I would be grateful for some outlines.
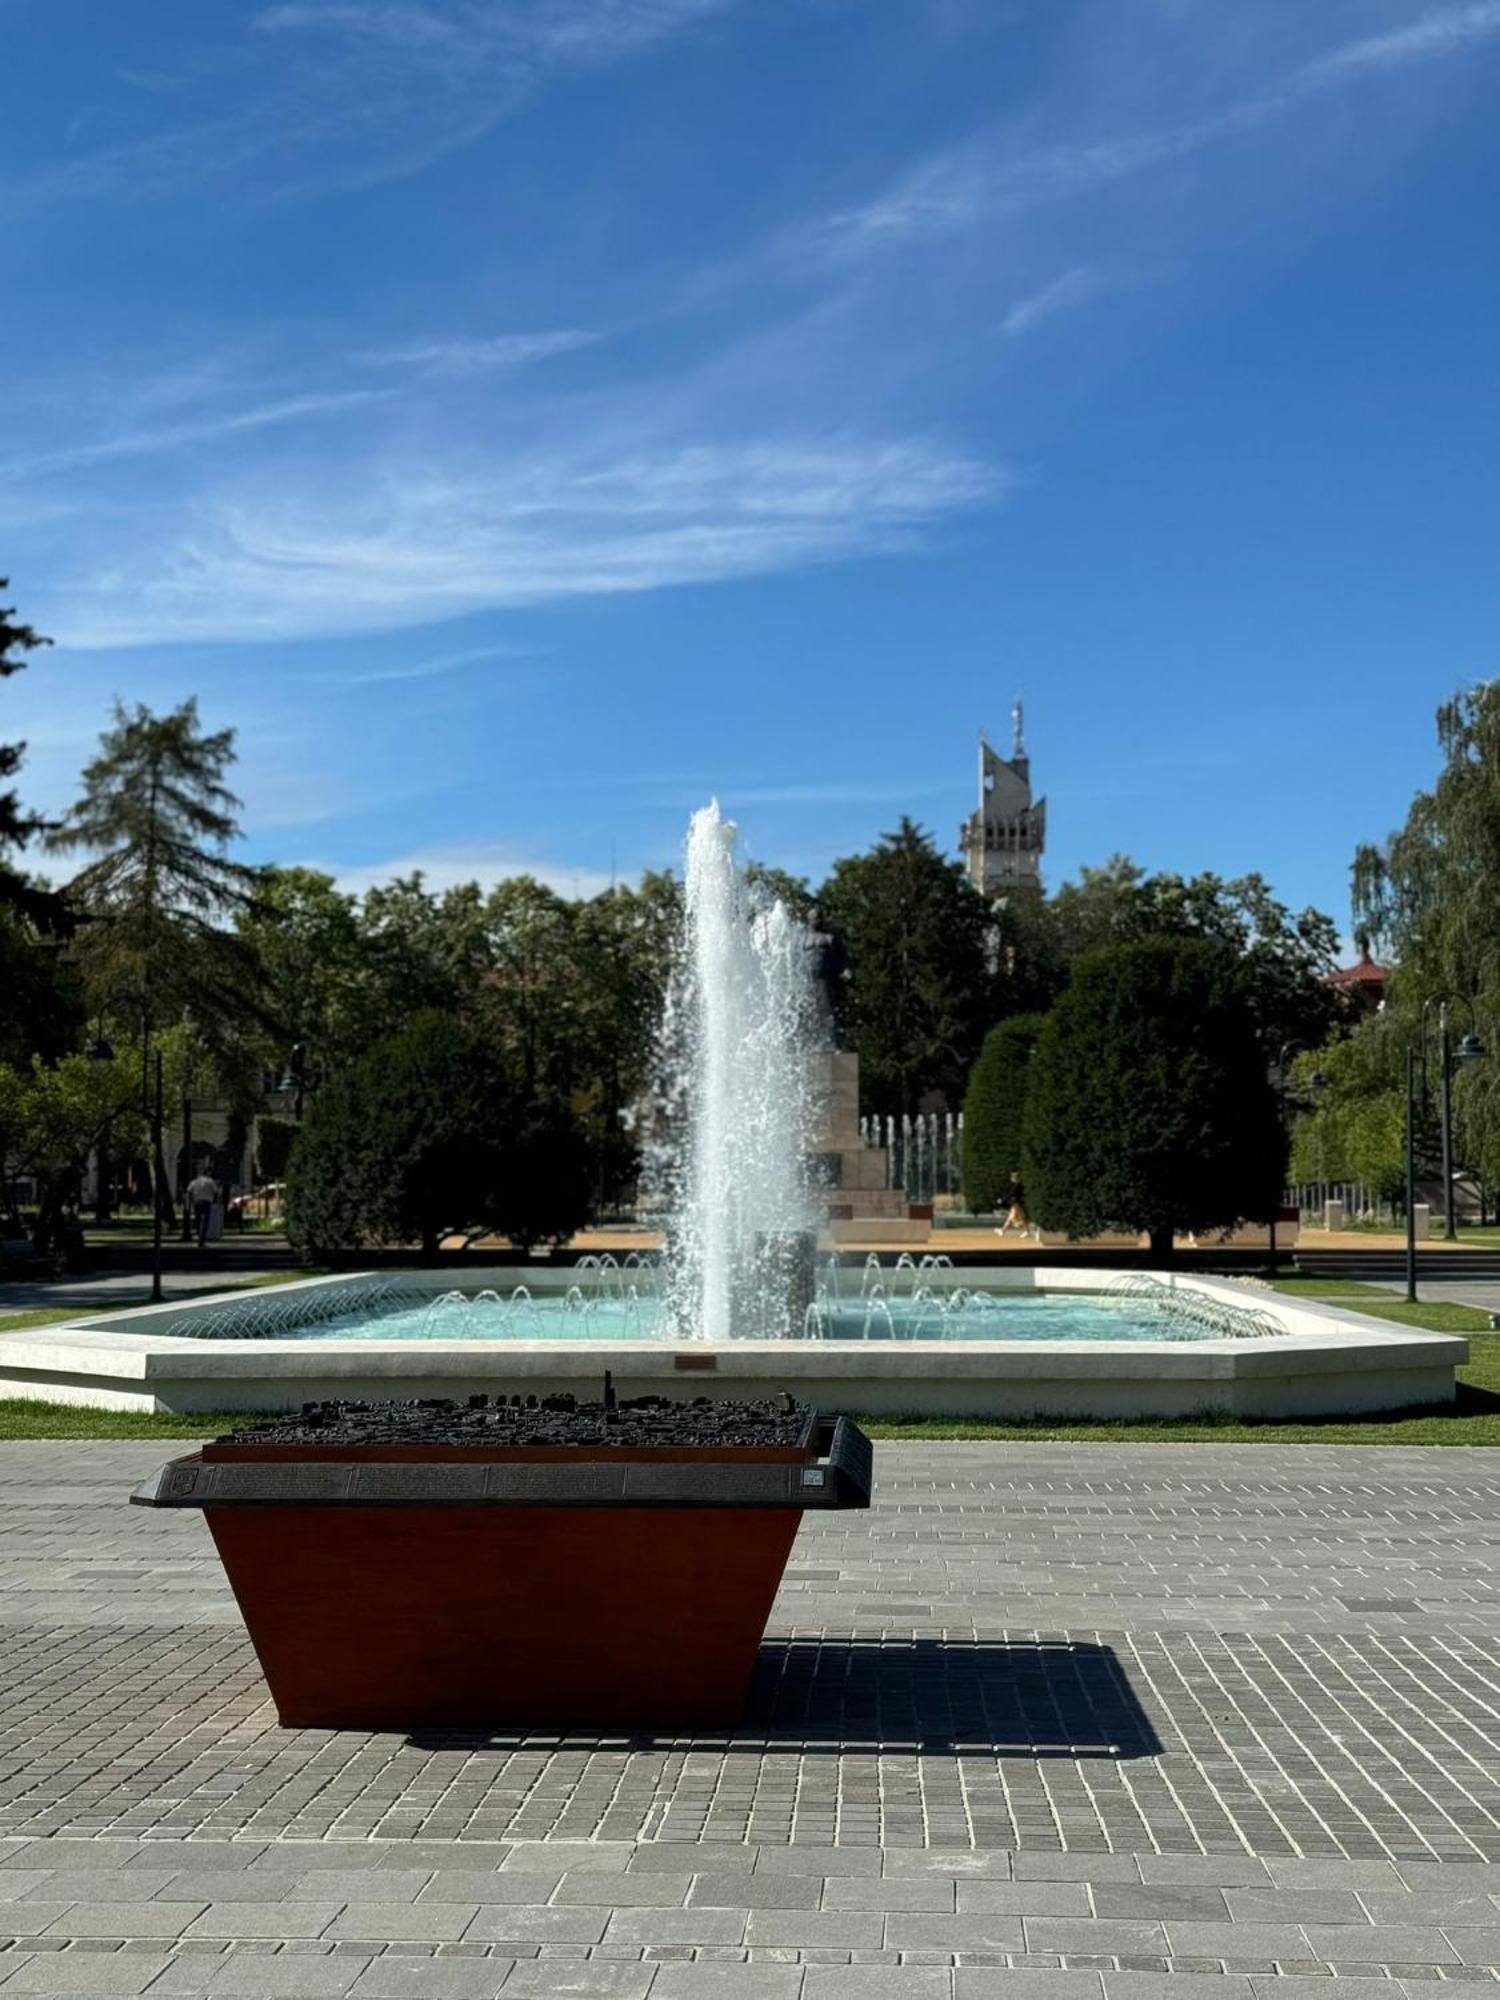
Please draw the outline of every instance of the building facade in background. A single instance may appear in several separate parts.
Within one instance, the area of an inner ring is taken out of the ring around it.
[[[981,734],[979,806],[962,826],[960,843],[970,881],[987,897],[999,896],[1018,886],[1040,887],[1046,828],[1046,799],[1033,800],[1029,757],[1025,749],[1023,708],[1019,700],[1013,712],[1014,742],[1011,758],[1002,758]]]

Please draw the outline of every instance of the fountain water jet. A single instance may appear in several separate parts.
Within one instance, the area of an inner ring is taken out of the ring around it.
[[[756,898],[735,858],[737,830],[713,802],[693,816],[686,849],[686,923],[671,1010],[671,1084],[681,1124],[673,1199],[667,1295],[670,1319],[680,1336],[711,1339],[778,1338],[800,1328],[813,1294],[816,1211],[810,1186],[809,1155],[816,1112],[809,1076],[818,1018],[805,929],[780,902]]]

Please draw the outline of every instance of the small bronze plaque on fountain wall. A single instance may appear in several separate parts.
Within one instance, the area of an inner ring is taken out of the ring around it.
[[[680,1372],[713,1372],[717,1370],[718,1358],[713,1353],[701,1354],[678,1353],[674,1357],[674,1368]]]

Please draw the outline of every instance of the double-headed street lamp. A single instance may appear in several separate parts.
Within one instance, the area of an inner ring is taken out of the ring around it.
[[[1448,1008],[1455,1003],[1450,996],[1434,996],[1423,1004],[1419,1034],[1422,1061],[1424,1101],[1426,1096],[1426,1056],[1428,1008],[1438,1006],[1440,1069],[1440,1116],[1446,1240],[1457,1240],[1453,1196],[1452,1123],[1451,1091],[1453,1062],[1467,1064],[1483,1059],[1488,1052],[1473,1027],[1453,1049],[1449,1036]],[[1415,1128],[1416,1124],[1418,1044],[1413,1041],[1406,1049],[1405,1166],[1406,1234],[1406,1299],[1410,1304],[1417,1301]],[[1472,1024],[1474,1011],[1468,1001],[1457,1003],[1468,1007]]]
[[[1426,1096],[1426,1056],[1429,1034],[1428,1020],[1430,1010],[1436,1007],[1439,1063],[1440,1120],[1445,1240],[1456,1241],[1457,1235],[1454,1196],[1454,1179],[1452,1107],[1452,1077],[1454,1061],[1470,1062],[1481,1058],[1486,1052],[1476,1032],[1473,1005],[1468,1000],[1446,995],[1433,995],[1424,1000],[1421,1013],[1421,1040],[1423,1067],[1423,1091]],[[1468,1014],[1470,1032],[1463,1036],[1455,1052],[1450,1038],[1449,1009],[1455,1005],[1464,1007]]]

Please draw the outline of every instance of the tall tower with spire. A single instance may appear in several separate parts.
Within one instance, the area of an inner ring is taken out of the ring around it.
[[[987,897],[999,896],[1020,885],[1039,887],[1046,828],[1046,799],[1033,801],[1029,757],[1025,748],[1023,705],[1018,699],[1013,711],[1014,744],[1010,759],[1001,758],[980,732],[979,807],[964,823],[959,839],[970,881]]]

